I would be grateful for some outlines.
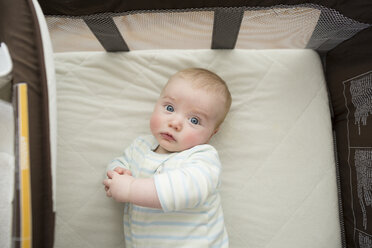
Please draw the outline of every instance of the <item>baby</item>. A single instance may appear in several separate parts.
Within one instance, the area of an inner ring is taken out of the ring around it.
[[[228,237],[225,227],[219,192],[221,167],[217,151],[212,146],[208,144],[213,135],[217,133],[230,108],[231,102],[231,96],[226,84],[219,76],[205,69],[192,68],[180,71],[171,77],[163,89],[153,111],[150,121],[151,136],[138,137],[125,151],[123,155],[113,160],[109,165],[107,171],[107,177],[104,181],[106,195],[119,202],[125,202],[124,215],[124,233],[127,248],[134,247],[228,247]]]

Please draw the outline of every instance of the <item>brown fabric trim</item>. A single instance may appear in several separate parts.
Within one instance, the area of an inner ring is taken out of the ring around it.
[[[45,14],[50,15],[68,15],[75,16],[88,15],[106,12],[113,12],[117,13],[122,12],[140,10],[184,9],[195,8],[228,7],[269,7],[275,5],[296,5],[300,4],[311,3],[320,5],[337,10],[344,15],[360,22],[372,23],[372,1],[368,0],[346,0],[348,1],[334,0],[327,1],[319,0],[279,0],[252,0],[248,1],[244,0],[234,0],[226,1],[212,0],[204,1],[196,0],[180,1],[170,0],[164,1],[142,0],[131,1],[113,0],[93,0],[89,1],[83,0],[76,0],[72,1],[68,0],[40,0],[39,2]]]
[[[11,102],[12,100],[12,87],[11,83],[9,83],[5,85],[0,89],[0,100],[7,101],[7,102]]]
[[[33,177],[32,193],[38,197],[33,197],[33,206],[37,207],[37,209],[33,209],[33,216],[38,219],[37,224],[33,219],[33,228],[34,232],[33,239],[33,247],[53,247],[55,223],[55,214],[53,211],[53,195],[51,159],[50,140],[49,117],[49,102],[47,81],[45,60],[41,32],[37,16],[32,0],[28,0],[29,6],[34,23],[34,28],[38,54],[40,80],[39,84],[41,92],[40,106],[41,110],[41,123],[39,130],[42,136],[38,137],[41,141],[41,145],[42,149],[34,151],[42,158],[39,158],[40,164],[33,166],[38,168],[31,176]],[[38,125],[35,119],[35,126],[39,128],[39,123]]]
[[[372,107],[372,91],[370,82],[372,77],[372,51],[371,47],[372,41],[372,27],[358,33],[355,37],[343,43],[328,53],[327,58],[327,68],[326,75],[330,90],[331,99],[334,112],[334,127],[337,137],[337,143],[343,213],[347,247],[367,247],[372,240],[372,209],[370,205],[369,199],[366,199],[365,194],[370,194],[372,167],[372,113],[369,112]]]
[[[41,37],[38,23],[33,5],[31,0],[14,0],[10,1],[0,1],[0,17],[1,24],[0,35],[0,39],[6,43],[10,52],[14,66],[13,71],[13,85],[22,82],[27,82],[29,91],[29,117],[31,182],[33,241],[33,247],[52,247],[54,236],[54,218],[52,196],[52,189],[51,166],[49,136],[49,121],[48,102],[47,83]]]
[[[20,238],[21,236],[21,212],[20,199],[19,170],[18,166],[19,162],[19,157],[15,157],[14,180],[14,191],[12,211],[12,240],[11,247],[14,248],[20,248],[21,246]],[[12,98],[13,102],[12,102],[14,109],[14,116],[17,117],[18,115],[18,94],[17,96],[15,89]],[[15,141],[14,143],[16,147],[17,145],[17,130],[15,130]],[[15,146],[15,154],[17,154],[17,149]],[[15,117],[15,122],[17,122],[18,121]],[[15,127],[17,127],[17,124],[15,123]]]

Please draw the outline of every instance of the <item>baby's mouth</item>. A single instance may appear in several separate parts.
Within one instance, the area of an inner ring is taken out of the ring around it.
[[[160,133],[161,136],[166,140],[171,141],[175,141],[175,139],[171,134],[167,133]]]

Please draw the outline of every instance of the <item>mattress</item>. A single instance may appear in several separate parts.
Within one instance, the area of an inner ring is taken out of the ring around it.
[[[341,247],[335,167],[330,114],[327,92],[320,59],[316,53],[310,50],[238,50],[152,50],[123,53],[67,53],[55,54],[57,89],[57,132],[56,223],[55,247],[123,247],[123,226],[122,217],[123,205],[106,197],[102,182],[105,176],[105,168],[112,158],[118,156],[138,135],[149,134],[149,120],[154,104],[169,76],[181,69],[189,67],[202,67],[214,71],[228,83],[233,99],[231,110],[221,128],[211,141],[219,153],[223,167],[221,193],[226,225],[230,240],[230,248],[318,247]]]
[[[15,170],[14,165],[15,161],[14,148],[14,137],[15,139],[14,131],[14,113],[13,108],[11,104],[0,99],[0,169],[0,178],[1,176],[0,185],[0,232],[0,247],[10,247],[11,242],[12,213],[13,207],[12,205],[14,193],[14,174]]]

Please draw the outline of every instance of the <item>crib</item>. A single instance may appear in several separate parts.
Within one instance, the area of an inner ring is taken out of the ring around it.
[[[138,136],[149,133],[148,124],[153,105],[169,76],[182,68],[203,67],[215,72],[226,81],[232,94],[233,101],[230,113],[211,143],[218,150],[223,168],[220,190],[230,248],[286,247],[367,248],[372,246],[372,62],[372,5],[369,0],[351,1],[230,1],[222,3],[218,1],[93,1],[0,0],[0,124],[1,218],[0,247],[124,247],[122,212],[124,206],[106,197],[102,184],[107,164]],[[188,248],[186,239],[180,241],[180,246]]]

